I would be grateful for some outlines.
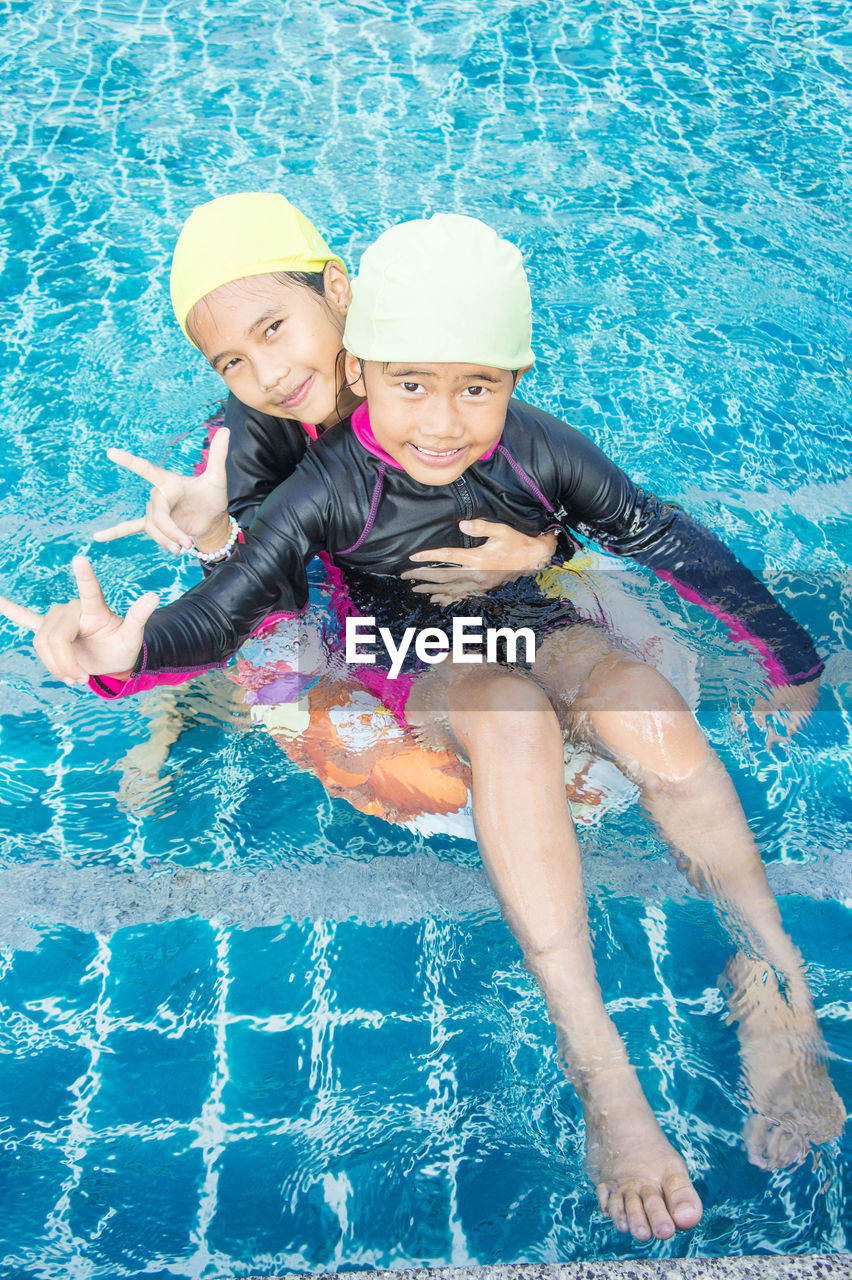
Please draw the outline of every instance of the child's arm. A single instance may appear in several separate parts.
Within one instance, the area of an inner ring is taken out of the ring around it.
[[[569,524],[617,556],[629,556],[670,582],[684,598],[694,601],[723,621],[734,638],[746,640],[756,651],[775,689],[791,689],[818,680],[823,664],[808,633],[786,611],[759,580],[734,555],[717,536],[674,504],[664,502],[634,483],[584,435],[560,424],[562,446],[556,454],[558,496]],[[791,703],[790,695],[775,695],[778,708]]]
[[[485,539],[481,545],[471,548],[443,547],[419,551],[408,557],[412,562],[427,562],[400,575],[402,579],[421,583],[412,587],[413,593],[429,595],[431,602],[446,606],[481,595],[506,583],[537,572],[552,559],[558,549],[558,536],[550,529],[536,536],[529,536],[502,523],[478,519],[459,522],[459,528],[466,536]]]
[[[171,472],[123,450],[109,449],[109,459],[151,482],[152,489],[145,516],[117,524],[94,535],[96,541],[107,541],[144,532],[165,549],[176,553],[194,544],[203,552],[215,551],[223,546],[229,535],[229,513],[246,529],[266,496],[292,474],[308,447],[308,436],[299,424],[253,411],[231,395],[226,408],[224,426],[212,435],[205,467],[196,475],[184,476]]]
[[[246,538],[217,569],[175,601],[154,611],[144,630],[144,642],[128,678],[113,680],[103,678],[90,682],[94,691],[106,697],[125,696],[161,683],[178,683],[213,667],[224,665],[257,628],[274,618],[299,614],[308,600],[306,564],[325,544],[329,515],[329,494],[315,468],[307,466],[276,489],[263,505]]]
[[[145,625],[158,603],[157,594],[147,593],[134,602],[124,619],[109,610],[91,565],[84,557],[77,557],[72,561],[79,597],[65,604],[53,606],[45,616],[0,596],[0,612],[14,623],[31,631],[34,636],[34,647],[51,674],[71,685],[103,673],[129,673],[142,649]]]
[[[44,620],[33,611],[2,600],[0,612],[36,633],[36,649],[53,675],[72,683],[89,676],[91,689],[105,697],[125,696],[162,683],[177,684],[213,667],[224,665],[259,626],[274,617],[298,614],[309,597],[305,564],[325,543],[325,531],[333,501],[315,468],[303,468],[302,473],[279,486],[264,504],[246,540],[216,570],[175,601],[152,612],[157,598],[142,597],[123,620],[107,608],[89,563],[75,567],[81,598],[53,608]],[[138,626],[143,611],[147,624]]]
[[[733,637],[751,644],[774,687],[802,685],[818,677],[824,666],[807,632],[790,616],[759,579],[746,568],[717,536],[682,510],[634,487],[629,502],[631,514],[618,520],[588,521],[580,530],[587,531],[608,550],[617,555],[628,555],[672,584],[681,597],[696,603],[723,622]]]

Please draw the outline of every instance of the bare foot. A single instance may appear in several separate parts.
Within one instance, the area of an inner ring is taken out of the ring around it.
[[[671,1238],[677,1230],[691,1230],[700,1220],[704,1209],[691,1181],[684,1161],[666,1139],[641,1090],[632,1066],[603,1070],[589,1079],[582,1092],[587,1134],[586,1166],[596,1188],[601,1210],[610,1217],[618,1231],[631,1234],[637,1241],[644,1242],[654,1237],[663,1240]]]
[[[832,1084],[825,1065],[826,1049],[808,997],[788,998],[781,992],[774,970],[739,953],[730,960],[719,982],[727,998],[731,1022],[736,1022],[742,1061],[744,1086],[751,1112],[744,1126],[744,1139],[749,1161],[762,1169],[777,1169],[801,1163],[812,1147],[838,1137],[846,1120],[846,1111]]]

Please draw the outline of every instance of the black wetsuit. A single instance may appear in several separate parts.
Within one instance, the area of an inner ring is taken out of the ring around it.
[[[230,513],[244,529],[248,528],[264,499],[281,483],[293,473],[310,446],[311,441],[305,429],[297,422],[268,415],[250,408],[231,394],[226,405],[223,425],[231,431],[226,466]]]
[[[365,410],[356,411],[352,423],[330,428],[304,455],[294,473],[263,500],[244,542],[210,575],[176,601],[157,610],[146,625],[143,648],[133,673],[191,673],[226,661],[272,611],[299,612],[307,601],[306,563],[318,552],[327,551],[349,589],[358,612],[389,620],[389,600],[397,616],[397,626],[448,626],[453,613],[413,596],[397,575],[410,566],[409,554],[425,547],[476,545],[458,529],[459,520],[477,518],[503,522],[532,536],[558,524],[598,543],[617,556],[628,556],[674,583],[677,589],[723,618],[736,636],[750,639],[776,684],[797,683],[813,678],[823,666],[808,635],[716,536],[675,506],[638,487],[579,431],[514,398],[497,448],[449,485],[425,486],[376,452]],[[253,456],[262,463],[240,463],[258,498],[273,476],[280,442],[267,454],[269,424],[290,425],[255,414]],[[97,680],[107,696],[116,690]],[[297,436],[286,447],[300,448]]]

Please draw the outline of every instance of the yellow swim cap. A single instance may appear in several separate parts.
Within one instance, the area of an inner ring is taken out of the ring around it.
[[[343,264],[310,221],[282,195],[264,192],[246,192],[221,197],[196,207],[184,223],[174,251],[170,281],[171,300],[178,323],[187,337],[186,320],[195,304],[218,287],[246,277],[275,272],[321,272],[330,259]]]
[[[435,214],[431,218],[401,223],[382,234],[364,254],[352,286],[353,296],[345,327],[343,345],[354,355],[364,360],[478,364],[513,371],[532,365],[530,292],[520,251],[480,220],[458,214]]]

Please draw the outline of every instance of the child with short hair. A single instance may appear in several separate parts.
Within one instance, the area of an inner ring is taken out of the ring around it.
[[[300,609],[307,598],[305,563],[326,548],[347,583],[355,610],[382,623],[396,640],[412,617],[400,617],[399,578],[413,544],[457,544],[459,514],[499,516],[534,534],[556,518],[653,568],[731,617],[745,617],[780,678],[781,697],[814,687],[820,664],[807,637],[711,533],[636,486],[577,431],[511,398],[518,376],[532,363],[529,292],[518,251],[472,218],[440,215],[386,232],[363,257],[345,332],[347,381],[368,400],[353,416],[352,429],[330,428],[294,474],[265,501],[246,537],[205,581],[162,610],[144,596],[122,620],[108,611],[90,566],[76,562],[80,599],[40,616],[5,602],[5,614],[36,632],[36,648],[54,674],[72,680],[87,676],[108,697],[223,663],[274,608]],[[694,886],[713,896],[740,949],[727,970],[754,1110],[746,1133],[750,1157],[765,1168],[789,1164],[839,1132],[845,1115],[820,1058],[822,1043],[798,952],[787,937],[731,781],[680,696],[659,674],[622,649],[604,631],[579,621],[569,602],[547,601],[529,579],[517,590],[499,589],[478,599],[475,610],[496,628],[526,626],[536,639],[535,661],[474,662],[406,655],[396,703],[428,746],[451,746],[470,761],[475,819],[482,858],[507,919],[547,1000],[566,1070],[582,1099],[587,1127],[587,1161],[603,1212],[637,1239],[666,1238],[699,1222],[702,1209],[684,1162],[663,1134],[645,1099],[597,984],[586,920],[578,846],[565,798],[562,767],[563,731],[579,735],[636,781],[647,810]],[[270,324],[272,297],[259,275],[220,306],[214,297],[193,321],[198,343],[208,357],[246,359],[253,315]],[[446,626],[448,613],[424,603],[415,618],[419,628]]]

